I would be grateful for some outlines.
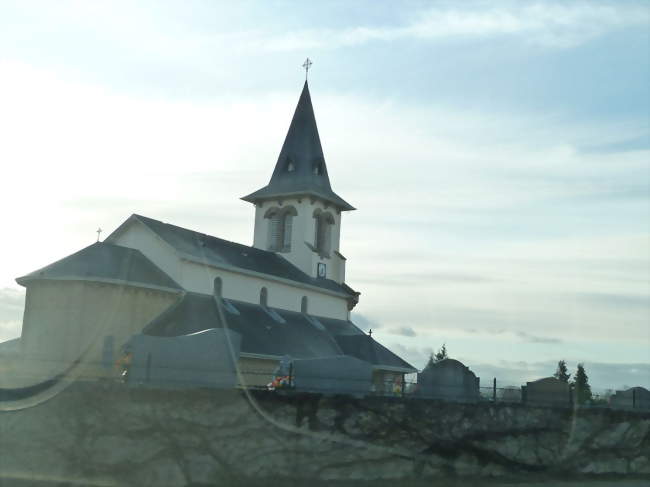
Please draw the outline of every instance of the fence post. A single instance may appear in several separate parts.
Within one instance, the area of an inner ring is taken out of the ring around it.
[[[496,376],[493,380],[493,402],[497,403],[496,402],[497,392],[497,381]]]
[[[151,353],[148,353],[147,356],[146,361],[145,378],[145,382],[148,383],[150,382],[151,366]]]
[[[293,362],[290,362],[289,367],[289,387],[293,387]]]
[[[632,391],[632,408],[634,409],[636,406],[636,389],[633,388]]]

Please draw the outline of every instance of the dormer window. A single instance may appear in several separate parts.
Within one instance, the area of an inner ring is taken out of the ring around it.
[[[291,172],[295,171],[295,166],[292,160],[290,159],[287,160],[286,168],[287,172]]]
[[[316,175],[322,175],[322,163],[319,161],[318,161],[314,163],[313,168],[313,174]]]
[[[293,217],[297,215],[297,212],[293,206],[282,208],[275,207],[268,210],[265,214],[265,218],[269,219],[268,236],[268,250],[276,252],[291,252],[291,247],[292,235]]]

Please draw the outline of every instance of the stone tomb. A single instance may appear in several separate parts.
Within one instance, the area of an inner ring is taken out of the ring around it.
[[[638,387],[633,387],[624,391],[617,391],[610,399],[610,406],[613,408],[619,408],[650,409],[650,392],[647,388],[636,386]]]
[[[522,386],[522,401],[531,405],[554,406],[569,406],[571,403],[571,396],[569,384],[554,377],[548,377],[529,382]]]
[[[457,360],[451,359],[444,359],[426,368],[418,374],[416,394],[421,397],[454,401],[471,402],[476,402],[479,398],[479,391],[480,379],[466,366]]]

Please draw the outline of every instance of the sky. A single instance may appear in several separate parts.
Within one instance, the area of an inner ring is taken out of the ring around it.
[[[308,56],[314,61],[308,81],[333,189],[359,210],[344,214],[340,252],[347,257],[347,283],[362,293],[352,320],[418,368],[443,344],[487,383],[516,384],[553,374],[558,360],[565,359],[572,371],[582,361],[595,389],[650,384],[650,7],[649,1],[442,2],[261,2],[231,1],[49,2],[3,0],[0,4],[0,149],[3,237],[0,241],[0,342],[20,335],[25,292],[14,279],[93,243],[99,226],[106,236],[133,212],[241,243],[252,244],[254,207],[238,199],[265,185],[271,175],[304,80],[303,61]]]

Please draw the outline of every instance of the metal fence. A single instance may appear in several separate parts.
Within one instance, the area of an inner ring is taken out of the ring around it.
[[[482,386],[472,392],[465,387],[446,384],[437,390],[423,392],[421,385],[414,381],[370,383],[369,387],[367,382],[354,379],[338,378],[334,383],[340,385],[333,387],[330,379],[327,384],[320,387],[312,383],[307,389],[299,387],[293,375],[275,376],[267,370],[239,370],[240,380],[238,387],[252,389],[274,391],[288,394],[299,393],[310,393],[326,395],[349,395],[357,397],[387,397],[429,400],[437,400],[446,402],[519,404],[541,406],[622,409],[650,409],[646,404],[631,399],[630,406],[613,405],[608,402],[613,391],[596,391],[588,403],[577,405],[572,393],[562,400],[536,401],[526,400],[522,387],[513,385],[502,385],[496,378],[491,380],[491,386]]]

